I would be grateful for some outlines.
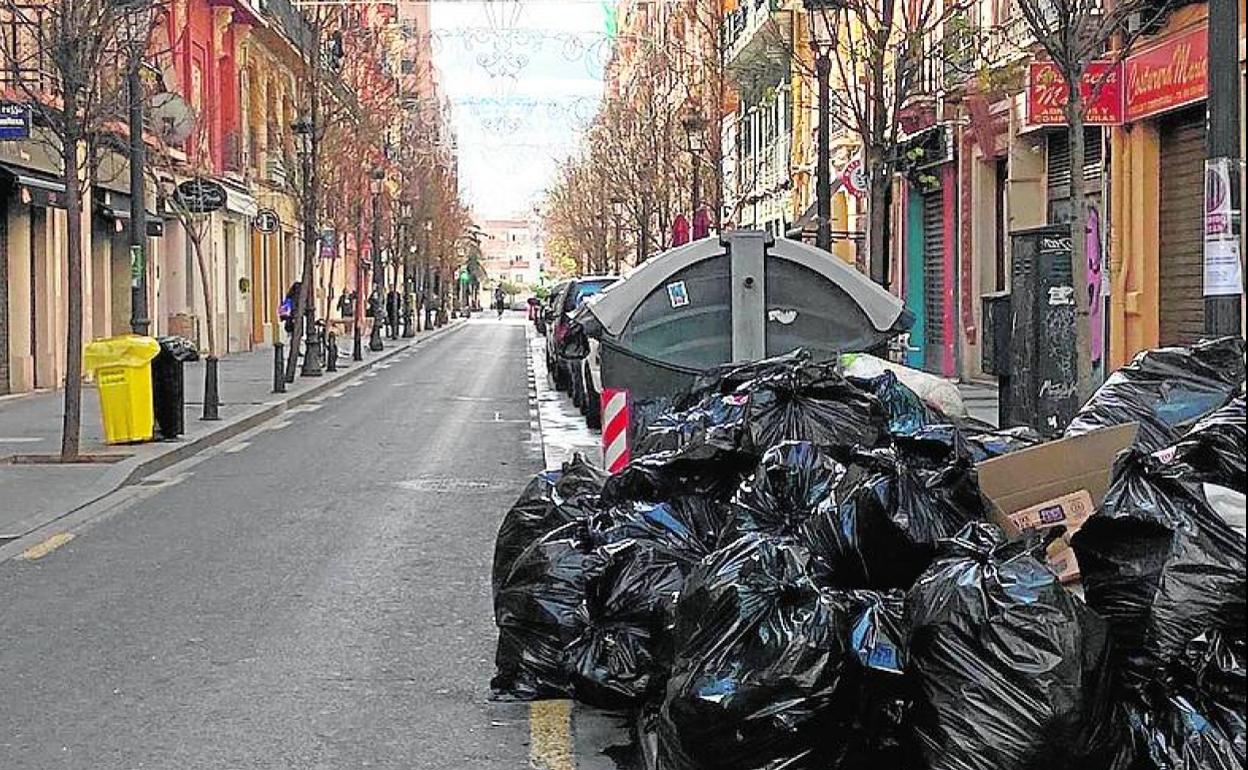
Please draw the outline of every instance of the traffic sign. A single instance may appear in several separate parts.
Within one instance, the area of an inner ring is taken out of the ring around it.
[[[860,158],[855,158],[847,164],[842,175],[842,182],[847,190],[852,194],[858,197],[864,196],[867,191],[867,175],[866,170]]]

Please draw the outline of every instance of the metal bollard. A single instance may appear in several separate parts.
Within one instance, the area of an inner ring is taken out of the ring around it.
[[[353,338],[353,345],[352,360],[358,362],[363,360],[362,349],[362,338],[361,323],[354,323]]]
[[[205,382],[202,421],[216,421],[221,419],[219,413],[220,400],[218,382],[218,358],[209,355],[205,360]]]
[[[273,393],[283,393],[287,392],[286,384],[285,367],[284,343],[280,342],[274,342],[274,358]]]
[[[328,349],[326,353],[326,360],[327,362],[326,371],[330,372],[334,372],[338,371],[337,364],[337,360],[339,354],[336,335],[332,332],[327,335],[327,345]]]

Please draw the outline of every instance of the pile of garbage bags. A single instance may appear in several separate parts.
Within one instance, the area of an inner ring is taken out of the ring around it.
[[[924,398],[888,368],[859,377],[800,352],[708,373],[638,430],[631,464],[611,477],[580,457],[534,478],[499,527],[493,578],[498,644],[494,696],[507,699],[572,698],[592,706],[637,709],[663,770],[829,770],[879,768],[959,770],[1178,770],[1244,767],[1246,738],[1245,407],[1241,341],[1219,341],[1146,353],[1106,382],[1071,425],[1072,434],[1132,421],[1143,425],[1137,442],[1117,459],[1105,498],[1071,541],[1082,571],[1082,587],[1063,584],[1046,562],[1045,547],[1058,532],[1007,539],[979,487],[975,463],[1041,442],[1029,428],[995,430],[941,410],[948,398]]]

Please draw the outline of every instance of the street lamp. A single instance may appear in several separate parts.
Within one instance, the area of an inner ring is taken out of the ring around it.
[[[380,202],[386,174],[382,168],[378,167],[373,169],[370,180],[370,189],[372,200],[372,258],[374,302],[370,303],[374,310],[369,345],[370,350],[376,352],[384,349],[381,325],[381,319],[384,312],[384,267],[380,247]]]
[[[621,271],[621,225],[623,217],[625,213],[625,201],[617,196],[611,200],[613,210],[614,220],[614,274],[619,275]]]
[[[433,304],[431,300],[434,287],[434,281],[432,264],[430,259],[431,253],[431,239],[432,221],[427,218],[421,220],[422,258],[423,265],[422,290],[422,302],[424,307],[425,323],[424,328],[428,330],[433,328],[435,324]]]
[[[300,292],[303,299],[304,330],[304,357],[301,376],[320,377],[323,373],[321,365],[321,340],[316,328],[315,317],[315,306],[312,281],[314,276],[313,265],[319,253],[319,236],[317,220],[318,205],[313,187],[313,158],[315,150],[315,126],[308,117],[301,117],[290,126],[295,138],[302,171],[304,235],[304,280]],[[289,378],[293,380],[293,360],[288,370]],[[299,345],[296,339],[292,344]]]
[[[700,112],[692,106],[682,121],[682,126],[686,134],[688,150],[691,158],[692,181],[691,188],[691,209],[690,224],[691,232],[696,239],[696,225],[698,212],[701,207],[700,192],[700,165],[701,155],[705,148],[704,139],[705,120]]]
[[[831,51],[837,37],[833,13],[841,8],[837,0],[803,0],[810,20],[810,46],[815,55],[816,72],[818,83],[818,118],[816,179],[817,229],[816,244],[818,248],[831,252],[831,234],[830,95]]]
[[[141,75],[142,66],[152,20],[153,5],[145,0],[128,3],[123,7],[128,45],[127,80],[129,103],[129,117],[130,223],[129,244],[131,255],[131,329],[134,334],[146,336],[151,331],[147,297],[148,289],[146,248],[147,232],[145,193],[145,175],[146,153],[143,137],[144,113],[144,96]]]

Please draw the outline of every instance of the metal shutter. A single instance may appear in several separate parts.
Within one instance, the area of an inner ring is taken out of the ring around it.
[[[924,336],[924,369],[934,373],[942,373],[942,363],[945,331],[943,326],[945,309],[943,230],[943,191],[937,190],[924,195],[923,204],[923,241],[924,315],[925,319]]]
[[[7,197],[0,200],[0,396],[10,393],[9,350],[9,327],[8,310],[9,306],[8,287],[8,220]]]
[[[1203,185],[1206,134],[1203,107],[1168,116],[1160,125],[1160,191],[1158,217],[1159,227],[1160,345],[1191,343],[1204,336],[1203,273]]]

